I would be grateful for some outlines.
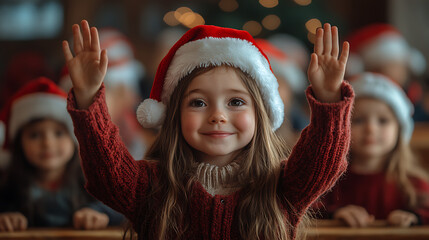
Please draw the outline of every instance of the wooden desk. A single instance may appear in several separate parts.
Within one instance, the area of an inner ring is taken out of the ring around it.
[[[331,220],[317,220],[314,226],[310,227],[307,232],[307,240],[378,240],[425,240],[429,240],[429,226],[416,226],[408,228],[400,228],[387,226],[386,221],[377,221],[371,226],[364,228],[354,228],[346,227],[342,222]]]
[[[429,226],[419,226],[408,228],[398,228],[388,227],[384,221],[376,221],[374,225],[366,228],[351,228],[344,226],[341,222],[330,220],[319,220],[307,230],[307,240],[392,240],[429,240]],[[29,229],[25,231],[15,232],[12,233],[0,232],[0,240],[22,240],[26,239],[39,240],[45,239],[50,240],[108,240],[121,240],[123,235],[123,228],[111,228],[103,230],[92,231],[88,231],[68,229],[55,229],[42,228],[38,229]]]

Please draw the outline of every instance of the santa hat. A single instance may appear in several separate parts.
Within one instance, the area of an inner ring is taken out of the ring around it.
[[[406,95],[402,88],[387,77],[381,74],[365,72],[354,77],[350,81],[355,93],[356,98],[363,97],[372,97],[380,100],[386,103],[393,111],[398,120],[401,128],[401,132],[405,140],[408,142],[411,138],[413,132],[414,124],[412,117],[414,110],[413,105]]]
[[[0,114],[0,119],[5,125],[5,137],[3,146],[4,150],[9,148],[20,128],[34,119],[43,118],[50,118],[61,122],[65,124],[69,130],[72,137],[73,135],[73,123],[66,109],[67,101],[67,94],[63,91],[52,81],[44,77],[40,77],[31,81],[20,89],[8,102]]]
[[[122,84],[134,90],[139,89],[139,82],[143,77],[145,73],[145,69],[141,63],[134,58],[134,47],[125,35],[113,28],[103,28],[99,30],[100,48],[103,49],[107,49],[108,59],[108,66],[104,82],[107,87],[111,87]],[[65,66],[61,73],[59,84],[63,90],[68,91],[72,86],[72,85],[68,70]]]
[[[277,76],[281,76],[286,82],[290,87],[295,94],[303,93],[307,86],[305,74],[302,71],[287,55],[275,46],[268,41],[263,39],[255,39],[255,41],[268,57],[273,71]]]
[[[426,62],[424,56],[417,50],[409,46],[406,40],[399,31],[389,24],[378,23],[380,24],[375,24],[369,25],[357,31],[348,37],[350,45],[351,58],[347,67],[347,73],[350,75],[356,74],[365,70],[366,69],[380,66],[388,61],[395,60],[403,61],[415,75],[419,75],[425,72],[426,66]]]
[[[160,126],[163,122],[165,115],[166,107],[174,90],[182,78],[189,74],[195,69],[201,67],[228,65],[239,69],[248,74],[255,80],[258,85],[265,103],[272,125],[273,130],[277,129],[283,121],[284,113],[284,107],[278,91],[278,83],[271,69],[268,59],[261,49],[257,46],[252,37],[248,32],[239,30],[214,26],[200,25],[189,30],[180,38],[163,59],[158,67],[149,99],[144,100],[137,109],[137,117],[139,121],[144,127],[151,128]]]

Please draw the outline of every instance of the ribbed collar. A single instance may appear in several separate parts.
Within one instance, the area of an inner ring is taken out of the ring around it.
[[[210,194],[213,196],[216,195],[228,195],[236,191],[240,188],[240,181],[241,179],[238,173],[240,166],[237,162],[232,162],[225,166],[221,167],[213,165],[206,163],[199,163],[196,168],[196,178],[206,190]]]

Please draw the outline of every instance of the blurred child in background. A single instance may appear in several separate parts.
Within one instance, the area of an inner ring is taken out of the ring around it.
[[[369,225],[376,219],[386,219],[389,224],[395,226],[407,227],[416,224],[429,224],[429,191],[428,174],[422,170],[410,149],[409,143],[413,130],[413,122],[412,118],[413,106],[401,88],[385,76],[372,73],[364,73],[350,80],[356,95],[352,124],[350,163],[348,172],[327,195],[323,197],[319,206],[324,216],[344,220],[350,227],[364,227]]]
[[[423,88],[421,78],[427,67],[427,63],[423,55],[416,49],[410,46],[402,34],[392,25],[381,23],[374,23],[366,26],[356,31],[348,37],[351,47],[351,54],[346,73],[350,76],[366,71],[380,73],[388,77],[402,87],[411,101],[416,106],[415,110],[416,112],[414,120],[421,120],[420,116],[424,115],[424,109],[419,106],[424,104]]]
[[[292,146],[298,138],[302,129],[306,127],[309,123],[309,117],[301,110],[299,102],[297,99],[299,95],[305,96],[305,90],[308,85],[305,74],[301,70],[287,55],[268,41],[263,39],[256,39],[255,41],[268,57],[271,64],[271,67],[279,83],[279,92],[283,102],[285,110],[285,120],[276,132],[280,134]]]
[[[84,189],[84,178],[80,167],[77,146],[73,133],[73,127],[71,119],[66,110],[66,94],[62,91],[50,80],[42,77],[29,82],[16,93],[2,111],[1,118],[6,127],[6,136],[4,148],[9,150],[11,154],[10,162],[6,172],[7,174],[4,184],[0,188],[0,231],[9,231],[24,230],[28,227],[60,227],[73,226],[80,229],[97,229],[104,228],[111,224],[119,224],[124,220],[122,216],[91,197]]]

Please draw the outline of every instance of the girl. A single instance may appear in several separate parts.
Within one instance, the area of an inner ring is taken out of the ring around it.
[[[248,32],[231,29],[205,25],[192,28],[182,36],[160,63],[151,92],[151,99],[146,99],[138,108],[138,118],[145,127],[162,126],[159,134],[143,161],[134,161],[120,140],[117,127],[110,121],[104,98],[105,91],[102,82],[107,66],[106,50],[100,52],[97,30],[84,20],[81,24],[82,34],[78,24],[73,26],[75,57],[71,53],[68,42],[63,41],[63,49],[73,84],[68,101],[68,109],[76,126],[76,135],[79,141],[83,167],[87,181],[86,187],[91,193],[128,217],[140,239],[295,239],[297,232],[297,227],[309,206],[318,196],[331,187],[347,166],[346,155],[349,144],[349,118],[353,97],[352,89],[343,80],[349,45],[345,43],[339,60],[338,29],[327,24],[318,30],[315,49],[309,69],[309,78],[313,85],[306,92],[313,111],[312,123],[306,128],[288,160],[283,159],[284,146],[274,132],[281,124],[283,119],[283,106],[277,90],[277,82],[264,55]]]
[[[427,173],[422,170],[411,153],[409,143],[413,130],[412,105],[400,87],[383,75],[371,73],[365,73],[354,78],[351,82],[357,97],[352,120],[351,155],[349,170],[345,176],[322,201],[326,208],[323,215],[343,220],[351,227],[365,227],[376,219],[386,219],[389,225],[407,227],[414,224],[429,224],[429,186]]]
[[[92,198],[84,189],[83,175],[79,165],[79,159],[76,144],[74,140],[72,122],[66,111],[66,94],[59,89],[53,82],[45,78],[39,78],[30,82],[17,92],[2,113],[1,118],[6,124],[6,131],[7,135],[5,147],[10,150],[12,155],[5,185],[0,188],[0,231],[10,231],[23,230],[30,226],[37,227],[56,227],[73,226],[80,229],[97,229],[104,228],[109,224],[119,224],[122,219],[120,215]]]

